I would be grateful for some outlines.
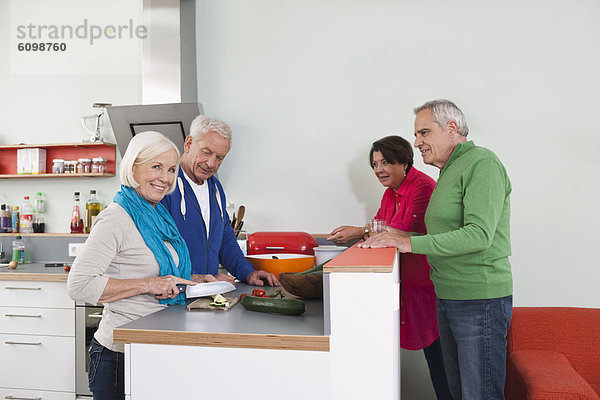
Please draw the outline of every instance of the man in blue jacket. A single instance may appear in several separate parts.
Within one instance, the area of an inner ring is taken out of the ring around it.
[[[272,286],[279,286],[279,282],[273,274],[258,270],[254,270],[252,265],[245,258],[239,247],[227,213],[225,209],[226,199],[222,185],[214,176],[230,149],[232,136],[230,127],[222,121],[201,115],[192,122],[189,135],[184,141],[184,152],[181,158],[177,181],[177,188],[172,194],[165,196],[161,202],[171,214],[188,247],[192,263],[192,279],[198,281],[223,280],[233,282],[235,278],[253,285],[262,286],[266,283]],[[219,264],[223,265],[233,276],[218,273]]]

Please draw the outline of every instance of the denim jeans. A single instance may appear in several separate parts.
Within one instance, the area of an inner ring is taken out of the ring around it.
[[[93,395],[93,400],[125,400],[124,389],[124,354],[112,351],[99,344],[94,337],[91,342],[89,354],[89,388]]]
[[[506,337],[512,315],[512,295],[506,297],[489,299],[467,300],[451,300],[437,299],[438,322],[445,369],[450,390],[454,400],[489,400],[504,399],[504,387],[506,371]]]

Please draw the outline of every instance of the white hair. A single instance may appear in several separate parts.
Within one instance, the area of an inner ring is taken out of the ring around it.
[[[229,140],[231,145],[232,139],[232,133],[231,129],[227,124],[220,120],[202,115],[198,115],[192,122],[190,128],[190,135],[193,139],[197,139],[201,138],[205,134],[211,132],[215,132],[225,139]]]
[[[428,109],[432,112],[435,122],[443,128],[451,120],[455,121],[457,125],[457,133],[462,136],[466,137],[468,135],[469,131],[465,117],[461,110],[451,101],[443,99],[433,100],[427,102],[422,105],[415,108],[413,113],[416,115],[423,110]]]
[[[120,165],[120,178],[121,184],[136,189],[141,185],[135,179],[133,173],[133,166],[144,163],[161,154],[174,150],[177,154],[177,168],[179,164],[180,153],[175,144],[161,133],[153,131],[147,131],[136,134],[129,143]],[[176,179],[167,192],[168,195],[175,190],[176,184]]]

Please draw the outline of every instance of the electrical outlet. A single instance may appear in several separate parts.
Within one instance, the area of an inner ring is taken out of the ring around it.
[[[85,243],[69,243],[68,246],[68,255],[71,257],[77,257],[81,248],[84,244]]]

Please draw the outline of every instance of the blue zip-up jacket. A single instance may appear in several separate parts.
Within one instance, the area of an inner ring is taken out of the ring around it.
[[[242,281],[246,281],[248,274],[254,270],[250,262],[246,260],[238,244],[225,209],[226,199],[222,185],[214,176],[205,181],[209,186],[210,220],[207,225],[202,217],[199,205],[193,190],[185,177],[183,171],[180,167],[178,175],[183,183],[186,209],[185,221],[181,212],[181,193],[178,186],[172,194],[165,196],[161,202],[170,213],[187,245],[190,254],[192,265],[192,274],[218,274],[219,264],[223,265],[231,274]],[[217,201],[216,196],[217,188],[220,195],[220,206]],[[206,225],[210,227],[210,234],[207,241]]]

